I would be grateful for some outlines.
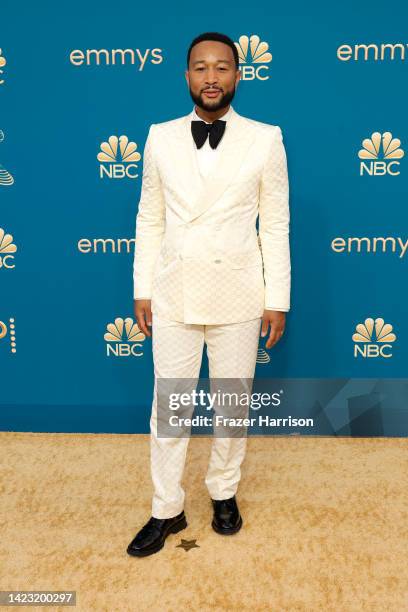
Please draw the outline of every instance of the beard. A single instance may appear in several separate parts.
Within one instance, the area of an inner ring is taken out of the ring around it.
[[[236,88],[234,87],[231,91],[223,92],[220,98],[217,102],[213,102],[205,100],[202,93],[198,95],[194,94],[190,87],[189,89],[190,95],[194,103],[200,108],[208,112],[217,111],[226,107],[230,104],[234,97]]]

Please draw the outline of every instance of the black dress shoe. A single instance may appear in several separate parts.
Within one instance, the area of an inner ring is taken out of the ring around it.
[[[176,533],[187,527],[187,521],[183,510],[181,513],[173,517],[165,519],[160,519],[152,516],[147,523],[146,523],[127,547],[127,553],[133,556],[146,556],[159,551],[164,545],[167,536],[171,533]]]
[[[239,531],[243,523],[237,504],[235,496],[231,498],[223,500],[216,500],[212,499],[214,514],[212,522],[212,527],[217,533],[227,535],[233,534]]]

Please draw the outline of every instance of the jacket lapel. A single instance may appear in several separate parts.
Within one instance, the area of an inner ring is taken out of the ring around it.
[[[202,177],[199,170],[196,147],[191,131],[191,113],[182,118],[174,140],[174,159],[177,160],[175,166],[179,182],[189,196],[184,218],[189,222],[205,212],[222,194],[236,176],[255,137],[249,123],[231,107],[231,114],[227,122],[226,129],[218,146],[219,154],[211,172],[206,177]]]

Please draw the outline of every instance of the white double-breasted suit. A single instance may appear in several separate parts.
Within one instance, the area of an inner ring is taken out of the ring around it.
[[[157,379],[198,379],[204,343],[207,347],[210,378],[254,378],[261,319],[264,309],[286,311],[290,309],[289,191],[286,155],[280,127],[242,117],[230,106],[225,131],[217,148],[217,157],[209,172],[204,173],[198,162],[196,145],[191,132],[191,121],[195,113],[161,123],[151,125],[144,149],[142,187],[137,216],[134,265],[134,299],[151,299],[153,331],[152,342],[155,378],[151,420],[151,465],[154,490],[151,514],[158,518],[168,518],[181,512],[184,506],[184,492],[181,483],[189,438],[159,437],[157,430]],[[247,438],[214,437],[209,466],[205,481],[212,499],[225,499],[233,496],[237,490]],[[255,228],[259,214],[259,235]]]
[[[290,307],[289,196],[286,156],[280,127],[242,117],[231,107],[231,114],[219,146],[219,156],[213,170],[205,177],[201,176],[197,162],[196,147],[191,133],[190,114],[174,120],[151,125],[145,147],[142,190],[137,218],[134,275],[134,298],[151,298],[152,312],[184,323],[221,324],[243,321],[262,316],[264,308],[287,311]],[[259,238],[256,229],[256,219],[259,213]]]

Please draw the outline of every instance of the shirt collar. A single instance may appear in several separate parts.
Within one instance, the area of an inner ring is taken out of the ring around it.
[[[220,119],[224,121],[227,121],[230,117],[232,113],[232,106],[231,104],[227,112],[218,119]],[[202,121],[201,117],[198,116],[195,110],[195,106],[194,104],[193,109],[191,115],[191,120],[198,120]]]

